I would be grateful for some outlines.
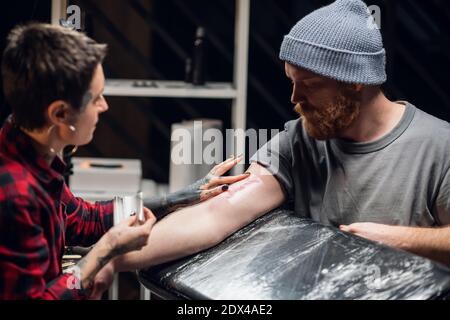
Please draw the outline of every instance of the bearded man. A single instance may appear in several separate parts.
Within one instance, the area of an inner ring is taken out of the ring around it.
[[[387,245],[409,251],[450,265],[450,128],[450,124],[425,113],[406,101],[389,101],[379,87],[386,81],[385,64],[385,53],[380,32],[369,23],[371,18],[367,7],[361,0],[338,0],[330,5],[316,10],[300,20],[284,38],[279,55],[285,63],[285,71],[293,86],[291,101],[300,115],[299,119],[287,122],[283,131],[259,150],[251,159],[250,178],[230,186],[228,191],[195,207],[178,211],[155,225],[150,236],[149,245],[138,252],[128,254],[115,260],[110,266],[112,271],[139,269],[191,254],[215,245],[244,226],[282,204],[289,204],[296,214]],[[108,277],[105,272],[97,278],[99,284]]]

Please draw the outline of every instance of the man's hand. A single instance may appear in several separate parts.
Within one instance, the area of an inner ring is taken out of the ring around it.
[[[361,237],[374,241],[396,248],[401,249],[405,249],[405,232],[402,232],[403,227],[380,224],[376,223],[365,222],[363,223],[354,223],[350,225],[342,225],[339,227],[341,231],[348,232]]]
[[[392,226],[374,223],[355,223],[350,225],[341,225],[340,230],[354,234],[361,237],[387,245],[399,249],[405,250],[410,252],[442,263],[450,267],[450,226],[429,228],[412,227],[402,226]]]

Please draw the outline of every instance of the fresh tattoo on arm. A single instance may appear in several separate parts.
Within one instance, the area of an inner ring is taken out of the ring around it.
[[[232,156],[223,162],[215,166],[205,177],[186,187],[180,190],[162,197],[156,197],[145,202],[145,206],[150,209],[158,220],[179,209],[199,203],[219,194],[224,191],[227,191],[230,185],[236,182],[244,179],[250,176],[245,174],[236,176],[222,177],[228,171],[242,160],[243,156],[242,155],[237,157]]]

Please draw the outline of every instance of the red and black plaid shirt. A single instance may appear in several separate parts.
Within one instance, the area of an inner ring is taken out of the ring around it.
[[[83,289],[71,289],[70,274],[64,275],[61,270],[61,262],[65,245],[91,246],[113,225],[113,201],[91,204],[73,196],[64,181],[62,174],[65,166],[57,156],[50,167],[43,157],[39,156],[31,144],[31,139],[12,124],[11,120],[7,120],[0,132],[0,299],[85,299]]]

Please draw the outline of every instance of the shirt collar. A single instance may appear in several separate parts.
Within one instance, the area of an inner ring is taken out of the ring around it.
[[[43,156],[39,155],[32,143],[32,139],[13,123],[11,115],[5,122],[0,131],[0,152],[8,157],[18,161],[31,172],[33,176],[45,185],[49,186],[55,183],[59,184],[64,182],[63,174],[66,168],[65,164],[57,155],[49,166]]]

